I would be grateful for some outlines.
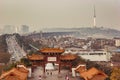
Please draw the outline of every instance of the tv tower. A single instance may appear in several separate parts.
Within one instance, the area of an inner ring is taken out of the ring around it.
[[[15,33],[18,33],[18,27],[15,27]]]
[[[94,7],[94,14],[93,18],[94,16],[93,21],[94,19],[93,23],[93,27],[96,28],[96,15],[95,4]]]

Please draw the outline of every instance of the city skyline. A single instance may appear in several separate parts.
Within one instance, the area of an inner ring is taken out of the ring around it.
[[[103,26],[104,27],[119,29],[120,23],[119,24],[120,18],[120,11],[119,9],[120,5],[120,1],[118,0],[75,0],[77,1],[71,0],[33,0],[22,0],[18,1],[14,0],[0,0],[0,22],[0,28],[6,26],[4,25],[9,25],[20,26],[25,24],[26,25],[30,26],[30,29],[33,30],[33,29],[36,30],[46,28],[70,28],[89,27],[93,27],[94,25],[94,19],[93,21],[94,15],[94,6],[95,4],[96,16],[96,26],[99,27]]]

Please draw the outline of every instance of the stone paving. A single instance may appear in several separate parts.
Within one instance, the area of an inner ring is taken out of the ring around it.
[[[65,76],[68,75],[69,79],[70,80],[80,80],[79,77],[72,77],[71,72],[70,72],[67,70],[61,70],[61,76],[58,77],[58,70],[48,71],[46,73],[46,77],[44,79],[43,74],[43,69],[41,67],[37,67],[32,74],[32,77],[27,80],[39,80],[39,76],[42,76],[42,79],[40,80],[65,80]],[[52,71],[52,75],[47,73],[51,73]]]

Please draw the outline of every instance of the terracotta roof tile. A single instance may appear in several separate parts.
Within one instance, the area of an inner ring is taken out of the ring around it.
[[[19,69],[21,68],[17,69],[19,68],[14,68],[9,71],[5,72],[0,76],[0,80],[2,79],[7,80],[26,80],[28,75],[28,70],[23,69],[25,70],[21,69],[23,68]]]
[[[73,54],[64,54],[66,55],[61,55],[60,58],[60,60],[73,60],[77,58],[77,55]]]
[[[16,76],[14,76],[10,75],[12,76],[8,76],[3,80],[21,80]]]
[[[33,55],[28,55],[28,59],[33,60],[44,60],[44,56],[39,54],[31,54]]]
[[[93,68],[90,69],[80,74],[80,76],[84,78],[86,80],[90,80],[94,79],[95,76],[99,75],[105,78],[108,76],[103,72],[93,67]],[[98,79],[97,78],[97,80],[98,80]],[[102,80],[102,79],[101,78],[101,80]],[[104,79],[103,78],[103,80],[104,80]]]
[[[39,51],[42,53],[63,53],[64,51],[64,49],[56,48],[44,48]]]
[[[107,78],[105,76],[101,75],[96,75],[90,80],[105,80]]]
[[[29,71],[28,72],[27,68],[19,67],[17,69],[22,72],[24,73],[28,73]]]
[[[75,69],[75,71],[81,73],[86,71],[86,66],[79,66],[79,67]]]

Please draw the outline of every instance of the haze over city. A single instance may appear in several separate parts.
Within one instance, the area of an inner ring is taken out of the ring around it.
[[[96,26],[101,27],[101,26],[105,27],[118,29],[120,25],[120,9],[119,11],[120,5],[120,0],[0,0],[0,28],[2,28],[6,25],[9,25],[20,26],[24,24],[30,26],[30,30],[34,30],[46,28],[55,28],[62,27],[60,28],[66,27],[64,28],[69,28],[76,27],[74,28],[85,27],[93,27],[93,16],[94,14],[93,9],[94,11],[93,7],[95,4],[96,16]]]
[[[120,22],[120,0],[0,0],[0,80],[120,80]]]

